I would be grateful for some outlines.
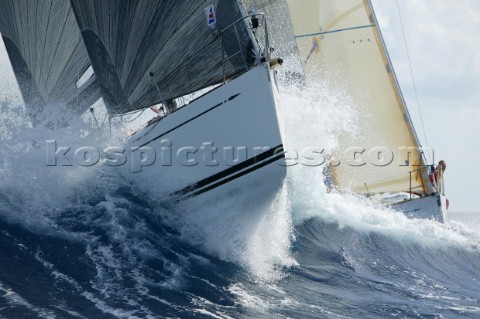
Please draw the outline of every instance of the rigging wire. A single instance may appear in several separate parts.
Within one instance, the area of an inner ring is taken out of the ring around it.
[[[138,119],[148,108],[146,108],[142,110],[137,116],[132,119],[130,118],[123,120],[124,123],[130,123]],[[135,111],[133,114],[128,115],[128,116],[132,116],[135,115]],[[125,115],[126,114],[122,115],[125,116]]]
[[[403,21],[402,17],[398,0],[396,0],[397,9],[400,22],[406,52],[408,60],[409,67],[412,80],[416,99],[417,106],[420,118],[422,130],[426,145],[427,145],[427,153],[429,157],[432,157],[429,159],[433,164],[433,154],[430,154],[430,149],[428,146],[429,145],[426,133],[422,114],[419,99],[418,93],[417,89],[413,72],[411,60],[410,56],[406,39]]]

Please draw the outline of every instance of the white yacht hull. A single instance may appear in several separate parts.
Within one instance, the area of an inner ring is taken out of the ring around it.
[[[435,194],[430,196],[417,198],[403,202],[392,205],[391,207],[396,210],[402,211],[406,216],[410,218],[427,219],[431,219],[441,223],[445,223],[446,219],[446,196]]]
[[[133,135],[126,146],[133,166],[127,165],[128,174],[137,185],[160,201],[172,202],[201,197],[204,200],[217,200],[234,192],[242,196],[257,189],[267,193],[264,198],[274,194],[281,186],[286,174],[281,128],[277,115],[277,105],[274,95],[275,86],[272,82],[270,71],[266,65],[259,65],[237,78],[221,86]],[[155,161],[151,161],[151,156],[155,156]]]

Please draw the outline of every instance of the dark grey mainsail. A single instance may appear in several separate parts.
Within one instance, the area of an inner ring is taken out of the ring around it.
[[[140,109],[176,98],[222,81],[224,77],[222,61],[228,57],[225,67],[227,75],[231,76],[252,65],[254,61],[253,44],[244,21],[224,32],[223,45],[221,31],[242,17],[241,8],[237,0],[185,0],[70,0],[98,81],[110,114],[119,114]]]
[[[62,104],[79,113],[83,112],[87,106],[100,98],[100,92],[92,78],[83,85],[79,85],[78,81],[81,76],[91,65],[69,2],[65,0],[0,0],[0,30],[25,103],[28,107],[34,121],[37,115],[44,108],[45,104]]]

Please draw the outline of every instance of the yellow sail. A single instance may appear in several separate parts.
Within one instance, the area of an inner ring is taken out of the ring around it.
[[[286,0],[299,53],[308,82],[324,82],[346,93],[353,102],[356,116],[354,133],[338,137],[340,146],[335,158],[340,161],[339,165],[333,167],[334,178],[338,187],[361,193],[397,192],[411,190],[420,193],[432,191],[417,139],[383,42],[370,2],[366,0]]]

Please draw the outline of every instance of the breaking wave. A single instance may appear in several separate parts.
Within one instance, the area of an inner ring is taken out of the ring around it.
[[[108,145],[122,143],[122,138],[106,132],[97,132],[83,121],[62,114],[61,119],[70,118],[69,126],[61,129],[32,128],[21,104],[10,100],[1,101],[0,132],[2,143],[0,153],[0,318],[78,318],[107,317],[128,318],[188,317],[225,318],[246,317],[250,318],[385,317],[479,317],[480,237],[472,226],[453,220],[444,225],[425,220],[411,220],[399,213],[380,208],[354,195],[327,194],[323,185],[322,167],[291,166],[284,187],[264,207],[252,206],[250,199],[234,198],[201,207],[183,206],[173,208],[158,204],[133,186],[113,168],[105,166],[46,166],[46,140],[55,140],[60,145],[76,146],[92,145],[101,149]],[[355,118],[347,97],[329,93],[328,88],[316,87],[311,90],[304,88],[281,93],[286,133],[285,145],[300,149],[318,144],[327,151],[335,149],[338,130],[350,130]]]

